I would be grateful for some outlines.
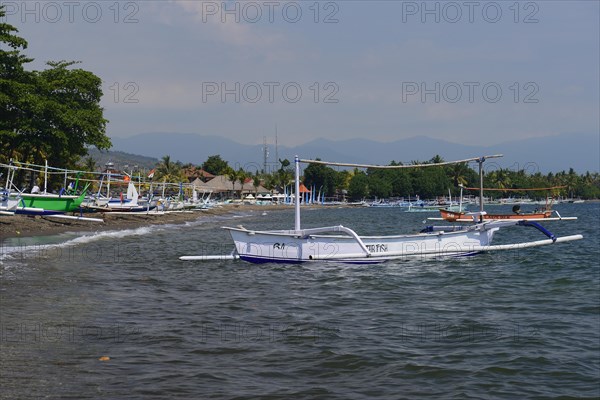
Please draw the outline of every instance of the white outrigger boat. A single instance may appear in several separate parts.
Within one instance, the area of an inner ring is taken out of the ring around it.
[[[231,255],[204,255],[179,257],[183,260],[220,260],[239,259],[255,263],[279,262],[288,263],[299,263],[315,261],[332,261],[350,263],[377,263],[389,260],[410,257],[467,256],[481,252],[520,249],[583,239],[582,235],[576,235],[557,237],[536,222],[521,220],[512,220],[477,222],[468,226],[430,226],[415,234],[387,236],[359,236],[354,230],[340,225],[326,227],[302,229],[300,222],[300,201],[299,197],[300,163],[310,163],[363,168],[405,168],[428,167],[475,161],[479,163],[480,178],[482,178],[482,165],[486,158],[502,157],[496,155],[443,163],[414,165],[382,166],[328,162],[295,158],[295,225],[293,230],[260,231],[243,228],[223,227],[229,231],[235,246]],[[491,245],[494,234],[500,229],[508,226],[530,226],[536,228],[546,235],[547,239],[528,242],[499,245]],[[471,213],[475,222],[486,212]]]

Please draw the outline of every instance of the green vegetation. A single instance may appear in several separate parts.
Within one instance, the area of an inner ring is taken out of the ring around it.
[[[417,195],[424,199],[447,195],[449,190],[456,197],[460,192],[459,185],[479,188],[479,177],[475,167],[465,163],[441,167],[397,169],[338,170],[321,164],[309,164],[303,171],[303,182],[309,189],[314,188],[329,198],[346,199],[353,201],[369,198],[410,197]],[[517,196],[527,196],[537,198],[544,198],[548,196],[580,197],[584,199],[600,198],[600,175],[596,173],[577,174],[572,170],[544,175],[540,173],[528,174],[524,170],[514,171],[507,169],[499,169],[488,171],[484,171],[484,181],[487,188],[514,189],[509,192],[495,191],[486,192],[486,196],[496,197]],[[234,170],[219,155],[214,155],[201,165],[206,169],[206,165],[214,165],[216,160],[222,173],[228,177],[232,183],[232,192],[240,189],[245,179],[252,178],[255,188],[261,184],[267,188],[283,191],[283,187],[293,183],[293,168],[288,160],[280,160],[281,167],[272,174],[257,173],[252,174],[242,169]],[[414,161],[410,164],[439,163],[445,161],[437,155],[427,161]],[[514,191],[514,190],[546,187],[563,186],[551,191]],[[388,165],[402,165],[393,161]]]
[[[205,171],[210,173],[214,175],[219,175],[226,174],[229,167],[227,162],[222,159],[220,155],[213,155],[208,158],[202,165],[202,167]]]
[[[369,169],[365,172],[356,170],[351,174],[350,181],[346,185],[344,179],[337,178],[338,185],[335,189],[337,193],[346,188],[350,200],[360,200],[366,198],[374,198],[405,197],[418,195],[422,198],[433,198],[447,194],[449,189],[455,197],[460,191],[459,184],[468,187],[479,188],[479,180],[478,173],[467,164],[457,164],[451,166],[428,168],[400,169]],[[595,199],[600,198],[600,176],[597,172],[578,175],[572,169],[567,172],[563,171],[555,174],[551,173],[544,175],[540,173],[529,174],[522,170],[514,171],[507,169],[501,169],[490,171],[484,171],[485,188],[513,189],[509,191],[490,191],[485,194],[494,198],[510,196],[527,196],[537,198],[544,198],[549,195],[568,197],[580,197],[584,199]],[[528,189],[553,187],[562,186],[550,191],[520,191],[515,189]],[[438,155],[426,162],[413,161],[413,164],[436,163],[443,161]],[[331,168],[329,172],[322,174],[321,179],[329,177],[332,171],[339,175],[347,175],[348,171],[335,172]],[[399,165],[393,161],[390,165]],[[317,179],[311,176],[314,182]]]
[[[162,181],[174,183],[179,182],[186,182],[187,184],[187,179],[183,172],[182,166],[180,162],[173,162],[168,154],[162,158],[161,162],[157,165],[156,172],[155,181]]]
[[[105,133],[107,120],[103,116],[103,110],[99,104],[102,96],[101,79],[91,72],[72,67],[78,62],[70,61],[47,62],[48,69],[41,71],[29,71],[25,68],[32,60],[22,53],[28,45],[26,40],[16,35],[18,31],[15,27],[6,23],[0,23],[0,115],[0,162],[6,162],[12,158],[41,165],[47,160],[50,165],[60,165],[67,168],[75,167],[81,156],[86,155],[88,146],[94,146],[100,149],[108,149],[112,145]],[[4,8],[0,6],[0,22],[5,16]]]

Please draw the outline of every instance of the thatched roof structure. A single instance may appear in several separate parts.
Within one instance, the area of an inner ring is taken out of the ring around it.
[[[239,181],[235,181],[235,186],[226,175],[219,175],[207,182],[202,182],[199,178],[191,183],[193,187],[200,191],[211,191],[214,193],[219,193],[235,191],[237,192],[242,191],[242,193],[267,193],[270,191],[261,185],[255,188],[252,179],[247,179],[242,186]]]

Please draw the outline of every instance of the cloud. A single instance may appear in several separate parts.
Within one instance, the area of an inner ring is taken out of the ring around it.
[[[230,45],[266,49],[285,44],[285,37],[282,33],[271,32],[265,29],[263,24],[255,23],[249,23],[247,18],[240,17],[244,3],[240,2],[233,2],[231,8],[223,9],[224,2],[200,1],[174,0],[173,3],[180,7],[190,15],[196,23],[199,23],[208,28],[214,33],[215,38]],[[237,14],[231,14],[223,10],[234,10]]]

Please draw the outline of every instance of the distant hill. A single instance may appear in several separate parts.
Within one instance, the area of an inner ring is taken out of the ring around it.
[[[498,167],[515,169],[525,169],[529,172],[557,172],[571,168],[580,173],[600,170],[600,136],[596,134],[564,134],[533,139],[517,140],[491,146],[477,146],[462,144],[421,136],[389,142],[380,142],[368,139],[350,139],[337,141],[326,139],[317,139],[296,147],[279,146],[279,158],[287,158],[291,161],[296,153],[304,158],[319,158],[330,161],[339,161],[359,163],[388,164],[391,160],[406,162],[417,160],[427,160],[438,154],[447,160],[459,159],[499,153],[504,154],[504,158],[494,161]],[[119,151],[140,154],[158,158],[168,154],[174,160],[199,164],[205,161],[210,155],[219,154],[233,166],[253,171],[262,169],[263,161],[262,145],[244,145],[228,139],[216,136],[175,133],[145,133],[126,138],[112,138],[114,149]],[[269,145],[269,162],[276,166],[274,145]]]
[[[92,148],[88,150],[89,155],[83,158],[92,157],[98,167],[103,167],[106,163],[110,161],[114,163],[116,168],[122,169],[126,164],[133,168],[136,164],[139,169],[148,170],[154,168],[159,161],[157,158],[149,157],[116,150],[104,151],[100,151],[95,148]]]

